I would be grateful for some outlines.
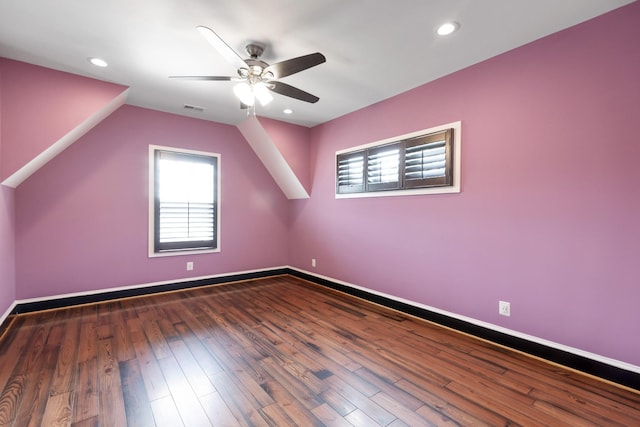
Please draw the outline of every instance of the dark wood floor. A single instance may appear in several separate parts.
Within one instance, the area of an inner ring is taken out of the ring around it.
[[[16,316],[0,342],[0,426],[180,426],[353,425],[357,426],[484,425],[607,425],[640,426],[640,394],[508,350],[288,276],[279,277]]]

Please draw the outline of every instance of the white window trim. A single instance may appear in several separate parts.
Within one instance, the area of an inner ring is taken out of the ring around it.
[[[454,122],[382,140],[353,147],[335,152],[336,157],[341,154],[352,152],[382,145],[427,134],[435,133],[449,129],[453,129],[453,184],[450,186],[381,191],[350,193],[338,193],[334,190],[336,199],[375,197],[402,196],[430,194],[438,194],[461,193],[461,121]],[[337,169],[334,172],[334,180],[337,175]],[[334,167],[337,167],[337,161],[334,161]]]
[[[217,153],[206,152],[179,148],[155,145],[149,144],[149,158],[148,162],[149,170],[149,187],[148,200],[149,204],[148,217],[149,228],[148,231],[148,257],[150,258],[199,254],[220,252],[221,244],[220,222],[221,202],[221,155]],[[217,158],[217,198],[216,226],[217,242],[217,247],[213,249],[186,250],[159,252],[159,253],[154,252],[154,233],[155,227],[154,204],[155,185],[154,154],[155,150],[161,150],[173,152],[213,157]]]

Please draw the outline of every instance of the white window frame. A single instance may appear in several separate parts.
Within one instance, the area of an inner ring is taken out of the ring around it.
[[[393,143],[399,141],[416,137],[427,134],[435,133],[449,129],[453,129],[453,182],[451,186],[403,189],[393,190],[364,192],[342,193],[337,193],[337,184],[335,187],[335,199],[342,199],[372,197],[378,197],[401,196],[431,194],[461,193],[461,127],[462,129],[461,121],[457,121],[450,123],[417,131],[402,135],[337,151],[335,155],[334,167],[337,168],[337,160],[339,155]],[[337,175],[337,169],[334,172],[334,180]]]
[[[153,145],[149,145],[149,158],[148,162],[149,168],[149,188],[148,199],[149,203],[148,218],[149,227],[148,230],[148,255],[150,258],[171,256],[178,256],[220,252],[221,248],[221,234],[220,230],[221,204],[221,155],[217,153],[206,152],[165,146]],[[155,230],[154,200],[155,192],[155,150],[212,157],[217,158],[217,167],[215,172],[217,175],[217,185],[216,189],[217,195],[217,206],[215,230],[216,230],[217,244],[216,248],[204,249],[190,249],[171,251],[155,252],[154,236]]]

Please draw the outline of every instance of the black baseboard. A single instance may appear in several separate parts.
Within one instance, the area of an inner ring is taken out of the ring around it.
[[[227,276],[178,282],[141,288],[104,292],[90,295],[61,298],[57,299],[19,304],[12,310],[11,314],[0,327],[0,333],[8,326],[13,315],[18,314],[84,304],[104,302],[111,300],[212,285],[284,275],[290,275],[382,305],[465,333],[583,372],[636,390],[640,391],[640,374],[575,354],[490,329],[419,307],[338,283],[329,280],[288,268],[281,268],[248,273],[241,273]]]
[[[105,292],[88,295],[68,297],[41,301],[17,304],[11,314],[18,314],[85,304],[104,302],[117,299],[140,296],[163,292],[188,289],[198,287],[240,281],[270,277],[281,275],[289,274],[289,269],[285,268],[254,272],[234,274],[233,275],[178,282],[140,288],[135,288]]]
[[[419,307],[381,296],[359,289],[347,286],[325,279],[295,270],[290,269],[288,273],[296,277],[336,290],[433,322],[522,352],[616,383],[636,390],[640,391],[640,374],[617,367],[585,357],[490,329]]]

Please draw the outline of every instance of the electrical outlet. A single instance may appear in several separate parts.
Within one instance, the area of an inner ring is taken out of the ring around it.
[[[510,316],[510,303],[508,302],[503,301],[499,301],[499,314],[503,316]]]
[[[187,266],[186,267],[187,271],[192,271],[194,267],[194,263],[192,262],[187,262]]]
[[[316,259],[314,258],[315,259],[311,259],[311,265],[312,267],[316,267]]]

